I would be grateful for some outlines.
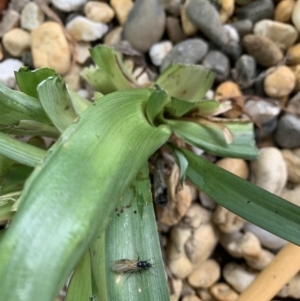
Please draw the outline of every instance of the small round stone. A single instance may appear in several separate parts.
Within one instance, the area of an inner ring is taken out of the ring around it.
[[[232,173],[241,178],[246,180],[248,177],[249,172],[247,164],[243,159],[233,158],[224,158],[217,161],[216,165]]]
[[[110,0],[110,4],[114,10],[116,14],[116,16],[120,24],[120,25],[124,25],[128,17],[128,16],[134,5],[133,1],[131,0]]]
[[[247,19],[243,20],[240,20],[230,24],[230,25],[236,29],[240,37],[242,38],[244,35],[252,33],[253,24],[251,20]]]
[[[114,17],[115,14],[114,11],[107,3],[94,1],[90,1],[85,4],[84,8],[84,12],[87,18],[95,22],[109,23]]]
[[[149,50],[152,45],[160,40],[164,32],[165,26],[165,22],[166,18],[165,13],[163,9],[157,0],[141,0],[136,2],[128,17],[128,18],[124,26],[123,34],[123,38],[129,42],[135,49],[141,52],[145,52]]]
[[[187,9],[183,8],[181,10],[181,23],[182,29],[185,35],[190,36],[192,36],[196,34],[198,30],[196,26],[191,22],[187,15],[186,10]]]
[[[270,40],[267,38],[260,36],[250,34],[252,35],[247,35],[243,37],[242,43],[248,53],[248,54],[252,55],[261,66],[266,67],[270,67],[275,65],[283,58],[283,54],[282,53],[275,43]]]
[[[179,21],[179,19],[172,17],[167,17],[166,28],[167,33],[170,39],[173,43],[174,44],[176,44],[186,39],[186,36],[183,31],[181,25]]]
[[[296,2],[293,8],[292,17],[292,21],[299,33],[300,31],[300,1],[296,1]]]
[[[87,0],[51,0],[52,4],[59,10],[65,12],[70,12],[78,10],[84,5]]]
[[[288,180],[293,183],[300,184],[300,150],[299,148],[294,150],[293,151],[288,149],[283,149],[282,152],[283,157],[287,165],[288,173]]]
[[[234,0],[221,0],[217,2],[219,3],[220,7],[219,13],[221,21],[223,24],[226,23],[233,14],[235,6],[235,4]]]
[[[296,80],[295,76],[293,72],[289,67],[285,66],[278,66],[280,67],[275,67],[270,69],[269,68],[267,72],[268,74],[264,81],[264,90],[266,94],[270,97],[279,98],[289,95],[293,90],[295,86],[295,80]]]
[[[295,4],[296,3],[295,0],[283,0],[278,3],[275,9],[274,16],[274,20],[279,22],[286,23],[291,23],[292,16],[292,12]]]
[[[233,72],[233,76],[235,80],[242,88],[244,87],[248,87],[252,86],[252,83],[256,75],[256,62],[252,56],[247,55],[243,55],[236,61],[234,70],[231,72]]]
[[[18,71],[23,65],[23,64],[24,63],[17,59],[7,59],[1,62],[0,63],[0,83],[1,83],[10,88],[15,88],[16,82],[14,71]]]
[[[121,36],[123,29],[121,26],[118,26],[111,30],[105,35],[104,39],[104,43],[107,45],[112,46],[121,42],[122,38]]]
[[[292,65],[300,64],[300,43],[297,43],[297,44],[290,46],[287,50],[286,54],[287,64]]]
[[[21,19],[20,17],[21,27],[24,29],[31,31],[42,24],[44,22],[45,16],[43,12],[38,5],[34,2],[29,2],[23,9],[21,13]]]
[[[12,56],[16,57],[20,57],[24,51],[28,50],[30,47],[31,41],[30,34],[26,31],[22,29],[18,28],[14,28],[5,34],[2,41],[4,47]]]
[[[74,37],[76,41],[94,41],[101,38],[106,34],[108,30],[108,26],[105,24],[98,22],[94,22],[86,18],[81,16],[77,16],[69,22],[67,23],[66,28],[70,34]]]
[[[153,45],[152,46],[149,51],[149,55],[153,64],[156,66],[160,66],[161,65],[163,60],[168,53],[169,53],[173,46],[171,42],[169,41],[164,41]]]
[[[71,62],[71,55],[70,48],[63,31],[61,26],[58,23],[49,21],[44,23],[32,31],[31,36],[31,46],[34,63],[35,68],[50,67],[54,68],[59,74],[63,75],[69,70]]]
[[[161,71],[165,69],[169,64],[173,63],[194,64],[198,63],[203,59],[206,54],[208,49],[208,45],[207,44],[204,40],[197,38],[193,39],[187,39],[183,42],[179,43],[174,47],[172,49],[167,55],[164,59],[162,64],[161,67]]]
[[[10,9],[3,13],[2,19],[0,25],[0,37],[1,37],[10,30],[16,27],[18,27],[18,25],[20,17],[19,13],[15,11]]]
[[[295,85],[294,92],[299,92],[300,90],[300,64],[296,64],[298,65],[290,66],[290,67],[293,72],[295,76]]]
[[[282,51],[284,51],[290,46],[294,44],[298,37],[298,33],[296,29],[291,25],[280,22],[269,20],[263,20],[256,23],[253,29],[254,34],[266,37],[267,38],[274,42]]]
[[[92,46],[91,47],[91,43],[87,42],[80,42],[76,43],[76,61],[80,64],[84,64],[90,56],[90,54],[89,50]]]
[[[286,148],[295,148],[300,147],[300,118],[292,114],[286,114],[280,118],[277,129],[275,133],[275,140],[278,144],[280,146]]]

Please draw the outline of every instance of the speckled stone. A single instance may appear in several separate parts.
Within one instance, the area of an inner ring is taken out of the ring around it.
[[[198,63],[203,59],[206,54],[208,50],[208,46],[206,42],[205,41],[201,39],[196,38],[194,39],[188,39],[182,42],[177,44],[167,55],[164,59],[162,64],[161,67],[161,71],[165,69],[170,63],[177,63],[194,64]]]
[[[163,34],[165,28],[165,24],[166,18],[165,13],[163,9],[157,0],[140,0],[135,2],[133,9],[132,9],[124,26],[123,34],[123,38],[129,42],[135,49],[141,52],[147,52],[153,44],[159,41]]]
[[[236,61],[234,70],[232,71],[235,81],[242,87],[251,87],[253,83],[252,82],[256,75],[256,62],[252,56],[247,55],[243,55]]]
[[[21,17],[20,19],[21,23],[21,27],[24,29],[31,31],[42,24],[45,20],[45,16],[43,12],[39,6],[34,2],[29,2],[23,9],[21,13]]]

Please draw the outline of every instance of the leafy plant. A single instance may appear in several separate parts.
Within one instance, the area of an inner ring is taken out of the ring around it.
[[[251,122],[217,121],[214,116],[229,108],[229,104],[204,99],[204,95],[212,83],[214,74],[200,66],[170,65],[150,88],[141,88],[122,62],[119,54],[104,46],[98,46],[90,51],[97,66],[83,70],[83,76],[99,93],[92,104],[66,87],[62,79],[51,68],[33,71],[22,69],[15,74],[22,93],[0,86],[0,107],[4,110],[0,123],[0,152],[3,156],[0,173],[2,199],[6,201],[0,204],[0,217],[2,221],[13,217],[9,207],[17,211],[8,227],[0,237],[0,277],[1,289],[0,300],[28,300],[52,301],[75,267],[66,300],[163,300],[168,300],[168,290],[159,245],[151,198],[149,177],[146,165],[148,159],[161,145],[171,140],[172,133],[191,145],[216,155],[255,159],[257,155]],[[173,151],[181,170],[181,180],[187,175],[194,184],[222,205],[246,219],[300,246],[299,231],[299,208],[222,170],[190,152],[171,143],[170,147]],[[143,270],[134,274],[127,280],[111,270],[112,261],[124,258],[144,260],[150,259],[155,269],[154,276]],[[58,141],[47,151],[14,139],[4,133],[59,137]],[[26,169],[18,183],[16,175],[9,177],[18,162],[35,168],[22,187],[31,169]]]

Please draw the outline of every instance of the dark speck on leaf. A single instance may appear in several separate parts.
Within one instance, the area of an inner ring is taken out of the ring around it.
[[[134,213],[135,214],[138,212],[135,210]]]
[[[67,106],[63,109],[66,110],[67,110],[71,107]]]

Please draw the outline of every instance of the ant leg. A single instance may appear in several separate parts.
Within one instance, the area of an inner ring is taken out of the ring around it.
[[[126,279],[124,283],[124,286],[126,282],[132,274],[133,273],[132,271]]]

